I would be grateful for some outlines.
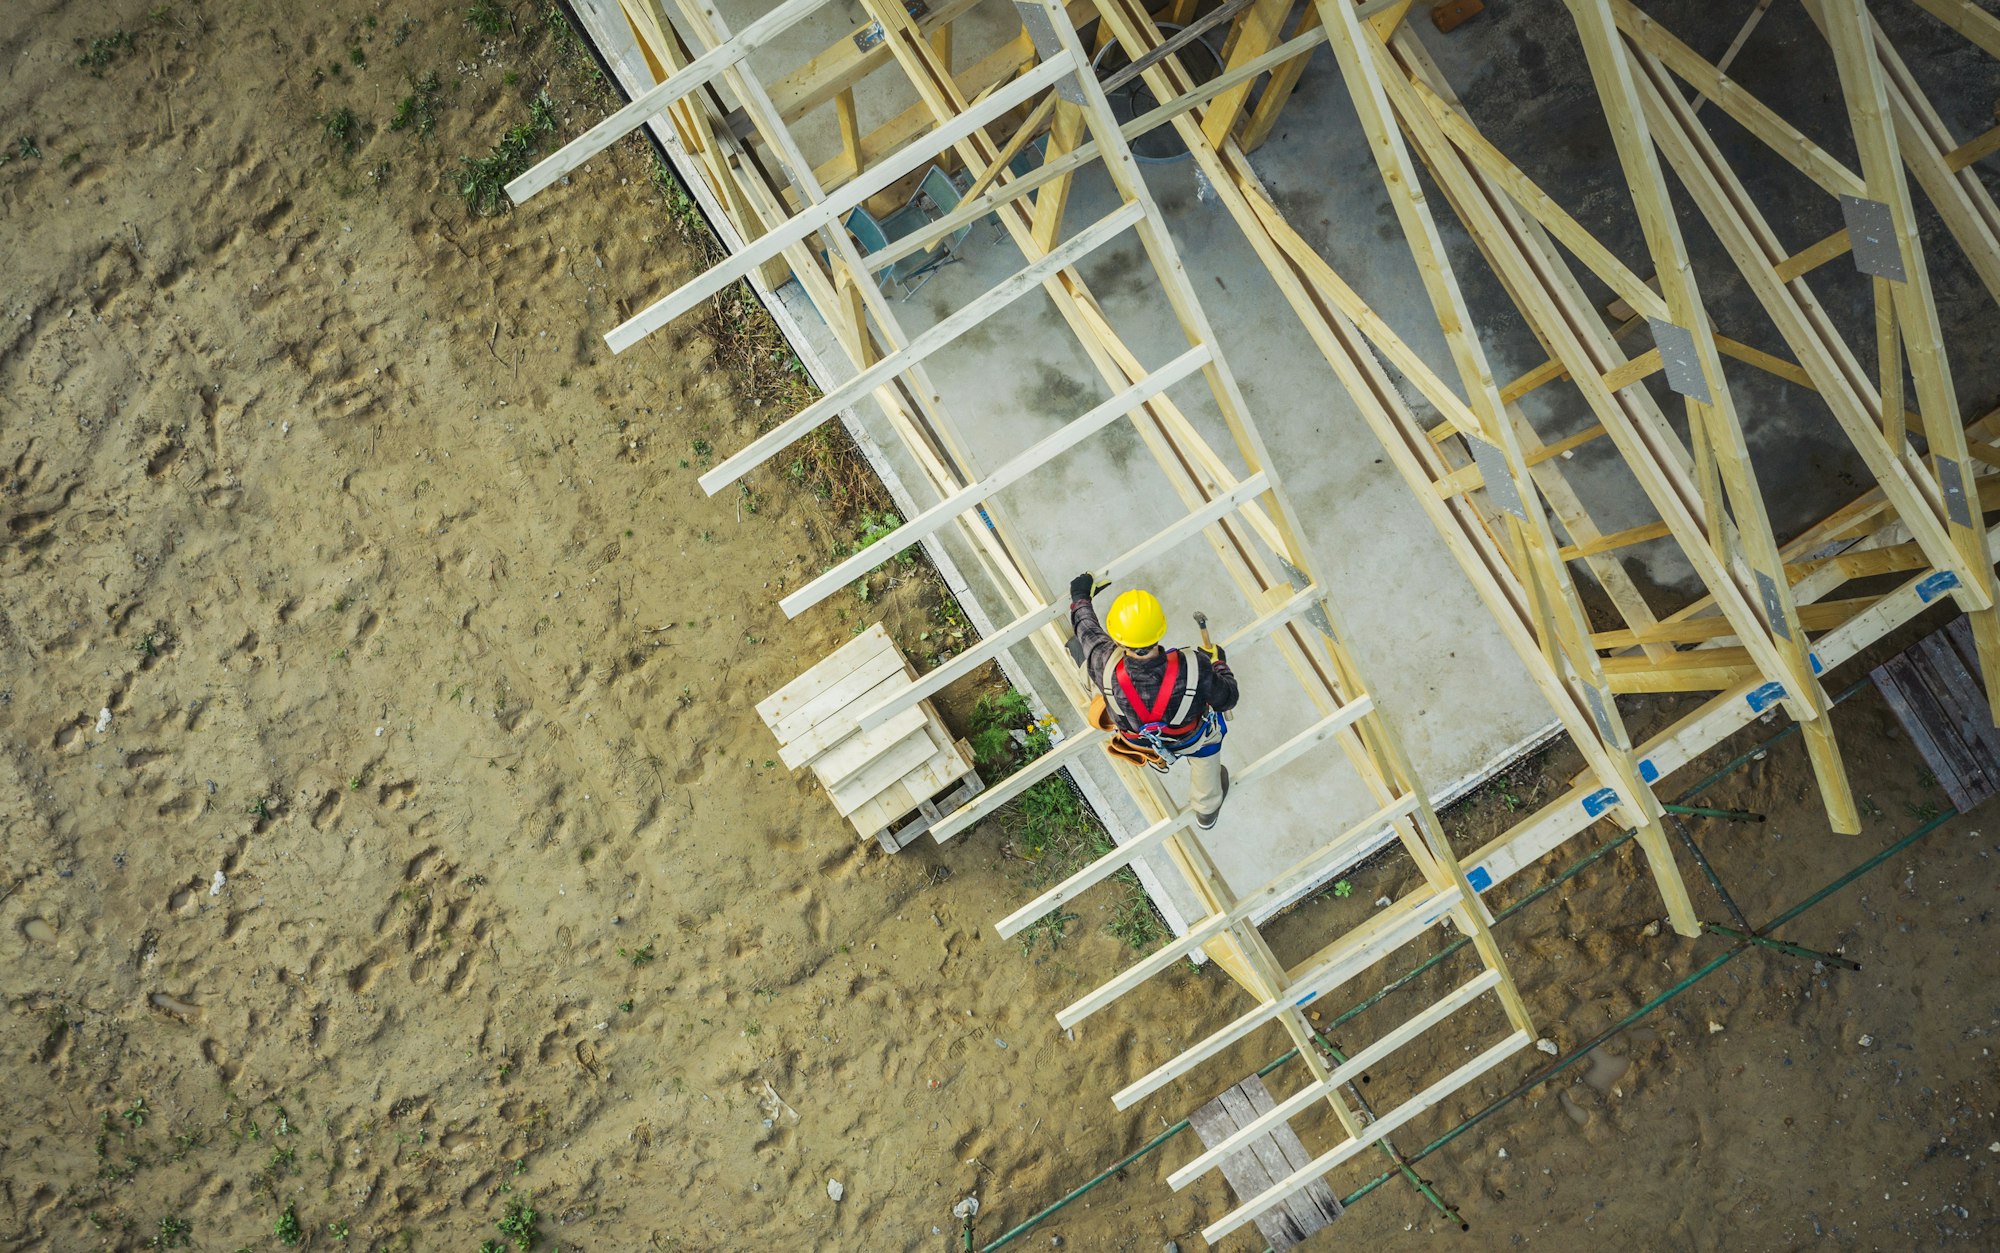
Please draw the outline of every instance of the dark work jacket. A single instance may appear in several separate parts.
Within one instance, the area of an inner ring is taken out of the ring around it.
[[[1195,705],[1184,720],[1195,721],[1211,710],[1226,713],[1235,707],[1239,694],[1237,683],[1225,659],[1212,661],[1201,648],[1178,649],[1182,655],[1181,666],[1195,665],[1199,671]],[[1084,669],[1092,685],[1101,688],[1103,677],[1121,648],[1106,632],[1090,599],[1073,600],[1069,611]],[[1156,701],[1166,670],[1167,648],[1148,658],[1126,656],[1125,670],[1142,702]],[[1136,731],[1142,723],[1127,709],[1123,691],[1113,690],[1104,693],[1112,715],[1121,727]]]

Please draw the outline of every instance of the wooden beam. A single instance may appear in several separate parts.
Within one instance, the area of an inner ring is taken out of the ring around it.
[[[920,678],[916,683],[857,715],[858,728],[872,731],[903,709],[929,698],[1067,611],[1067,599],[1039,606],[988,635],[975,645]],[[1114,581],[1166,553],[1248,502],[1268,487],[1266,476],[1258,473],[1124,553],[1093,567],[1101,579]]]
[[[582,165],[585,161],[666,110],[669,106],[718,78],[768,41],[818,10],[827,0],[790,0],[752,22],[728,42],[706,52],[534,166],[505,185],[508,197],[517,205]]]
[[[1973,476],[1961,416],[1913,206],[1903,172],[1903,161],[1871,18],[1862,0],[1821,0],[1815,7],[1833,52],[1870,197],[1887,205],[1906,278],[1892,285],[1896,313],[1930,448],[1932,465],[1946,496],[1946,520],[1950,536],[1962,559],[1961,576],[1978,580],[1979,610],[1968,608],[1986,686],[1990,717],[2000,726],[2000,609],[1996,609],[1995,574],[1986,554],[1985,530],[1979,515],[1965,506]],[[1950,498],[1955,486],[1961,501],[1955,508]]]
[[[780,607],[792,618],[873,568],[940,529],[952,519],[1026,476],[1207,365],[1212,351],[1203,345],[1192,348],[1130,387],[1059,428],[976,483],[952,493],[784,598]]]
[[[996,92],[980,105],[925,136],[842,187],[821,203],[812,205],[658,301],[604,336],[614,352],[622,352],[790,246],[829,226],[839,230],[838,221],[869,196],[932,159],[960,139],[1021,104],[1076,69],[1061,59],[1044,63]]]
[[[1366,1128],[1280,1181],[1265,1192],[1248,1200],[1202,1230],[1203,1238],[1212,1244],[1272,1209],[1299,1190],[1324,1177],[1327,1173],[1507,1060],[1534,1040],[1530,1032],[1516,1031],[1428,1087],[1397,1108],[1368,1124]]]

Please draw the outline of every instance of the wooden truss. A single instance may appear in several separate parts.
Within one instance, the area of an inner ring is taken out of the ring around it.
[[[1776,709],[1799,721],[1833,829],[1860,828],[1821,676],[1945,595],[1971,616],[1990,699],[2000,688],[2000,629],[1987,510],[2000,506],[2000,414],[1963,425],[1904,170],[1911,174],[1990,293],[2000,301],[2000,211],[1968,166],[2000,148],[2000,129],[1958,142],[1860,0],[1804,0],[1830,47],[1861,168],[1850,170],[1726,75],[1751,26],[1711,65],[1628,0],[1566,0],[1618,157],[1615,177],[1643,232],[1644,259],[1621,259],[1485,136],[1403,19],[1412,0],[1070,0],[1014,0],[1019,34],[969,59],[953,54],[954,23],[988,0],[861,0],[869,22],[767,85],[748,66],[758,50],[818,12],[825,0],[788,0],[733,32],[704,0],[593,0],[622,14],[656,84],[508,187],[526,201],[641,124],[664,126],[682,171],[722,213],[731,253],[606,336],[621,352],[739,280],[798,281],[848,360],[821,400],[778,423],[701,477],[713,494],[829,419],[872,402],[921,468],[933,499],[886,540],[785,595],[785,612],[801,613],[899,548],[953,533],[976,554],[1003,602],[985,640],[857,719],[874,729],[993,658],[1032,648],[1080,712],[1089,693],[1062,649],[1065,606],[1018,543],[996,497],[1123,418],[1134,425],[1183,509],[1179,521],[1092,568],[1112,579],[1201,535],[1243,596],[1247,621],[1226,643],[1276,647],[1318,716],[1236,778],[1242,792],[1299,755],[1337,744],[1377,808],[1270,882],[1243,893],[1223,881],[1188,814],[1149,772],[1118,761],[1117,776],[1148,825],[1141,834],[997,923],[1010,936],[1135,860],[1165,853],[1204,910],[1181,935],[1058,1014],[1065,1027],[1096,1013],[1182,957],[1205,951],[1249,992],[1254,1005],[1228,1026],[1124,1087],[1114,1101],[1130,1106],[1274,1021],[1298,1044],[1311,1078],[1253,1125],[1174,1172],[1179,1188],[1279,1121],[1325,1106],[1345,1137],[1311,1164],[1205,1229],[1218,1240],[1498,1065],[1535,1037],[1479,896],[1603,817],[1635,828],[1675,930],[1692,936],[1700,926],[1665,835],[1654,784],[1736,729]],[[1353,666],[1298,519],[1127,145],[1159,126],[1173,127],[1458,562],[1586,764],[1571,791],[1459,863],[1400,744]],[[1286,221],[1249,162],[1322,43],[1337,65],[1449,349],[1449,376],[1436,371]],[[1102,378],[1109,398],[993,468],[978,467],[925,367],[981,323],[1020,299],[1047,299]],[[1773,531],[1729,369],[1765,370],[1817,394],[1875,479],[1865,495],[1797,537]],[[1474,940],[1484,971],[1334,1068],[1319,1051],[1302,1010],[1448,918]],[[1422,885],[1301,963],[1286,968],[1257,929],[1259,916],[1343,867],[1387,828],[1421,871]],[[973,223],[995,215],[1023,261],[1018,271],[923,332],[906,334],[873,276]],[[1355,1075],[1490,992],[1509,1029],[1398,1107],[1365,1124],[1341,1093]],[[1820,235],[1794,252],[1783,247],[1697,115],[1711,103],[1830,197]],[[1152,371],[1114,332],[1075,266],[1131,232],[1186,345]],[[1546,363],[1511,381],[1497,379],[1422,179],[1434,185],[1547,353]],[[1707,220],[1794,359],[1752,349],[1715,324],[1670,202],[1668,167]],[[863,256],[841,224],[855,208],[894,200],[933,162],[965,171],[962,204],[924,230]],[[1563,455],[1598,438],[1612,446],[1658,520],[1605,533],[1564,476]],[[1867,371],[1808,286],[1811,272],[1848,254],[1873,280],[1876,372]],[[1639,591],[1617,554],[1643,542],[1670,542],[1699,578],[1703,595],[1663,613]],[[933,830],[948,840],[1039,779],[1097,749],[1102,734],[1081,730]],[[1159,106],[1120,125],[1079,30],[1121,47]],[[1696,712],[1641,743],[1626,731],[1621,695],[1715,692]],[[1586,430],[1545,442],[1519,403],[1532,392],[1571,386],[1593,420]],[[1199,376],[1225,422],[1242,474],[1201,438],[1171,396]],[[864,134],[856,94],[873,74],[894,72],[918,103]],[[2000,23],[1965,0],[1910,0],[1996,56]],[[1081,227],[1064,219],[1073,178],[1088,166],[1110,179],[1119,206]],[[1221,75],[1196,83],[1178,55],[1197,34],[1226,32]],[[791,127],[830,107],[840,149],[811,163]],[[1572,264],[1581,264],[1618,296],[1609,322],[1586,298]],[[1392,369],[1442,418],[1428,428],[1404,399]],[[1648,381],[1656,376],[1684,418],[1684,439]]]

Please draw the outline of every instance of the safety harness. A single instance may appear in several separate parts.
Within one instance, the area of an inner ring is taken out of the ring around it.
[[[1210,735],[1211,730],[1226,734],[1226,723],[1220,714],[1210,709],[1199,716],[1190,716],[1197,702],[1200,673],[1198,662],[1189,657],[1184,663],[1181,649],[1168,651],[1161,683],[1151,702],[1142,700],[1121,656],[1107,666],[1101,686],[1105,692],[1118,692],[1128,718],[1140,724],[1136,731],[1119,724],[1116,732],[1130,743],[1146,745],[1167,764],[1180,757],[1206,757],[1220,750],[1221,734]]]

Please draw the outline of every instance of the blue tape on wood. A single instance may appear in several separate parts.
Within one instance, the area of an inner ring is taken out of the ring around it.
[[[1824,666],[1821,660],[1816,653],[1809,653],[1809,659],[1812,671],[1814,675],[1818,675],[1824,672]]]
[[[1783,685],[1775,682],[1769,682],[1755,689],[1747,695],[1746,701],[1752,710],[1760,713],[1772,705],[1784,699],[1786,694]]]
[[[1475,891],[1483,891],[1491,887],[1493,883],[1493,877],[1488,869],[1482,866],[1467,872],[1466,877],[1469,884]]]
[[[1656,782],[1660,776],[1659,768],[1649,759],[1642,759],[1638,764],[1638,771],[1642,780],[1648,783]]]
[[[1609,787],[1603,787],[1583,798],[1582,805],[1588,815],[1594,818],[1600,816],[1615,806],[1618,802],[1617,792]]]
[[[1314,991],[1310,991],[1295,1002],[1295,1008],[1302,1007],[1317,998],[1320,992]]]
[[[1928,604],[1945,593],[1959,586],[1959,580],[1953,571],[1938,571],[1926,577],[1917,584],[1916,590],[1921,602]]]

